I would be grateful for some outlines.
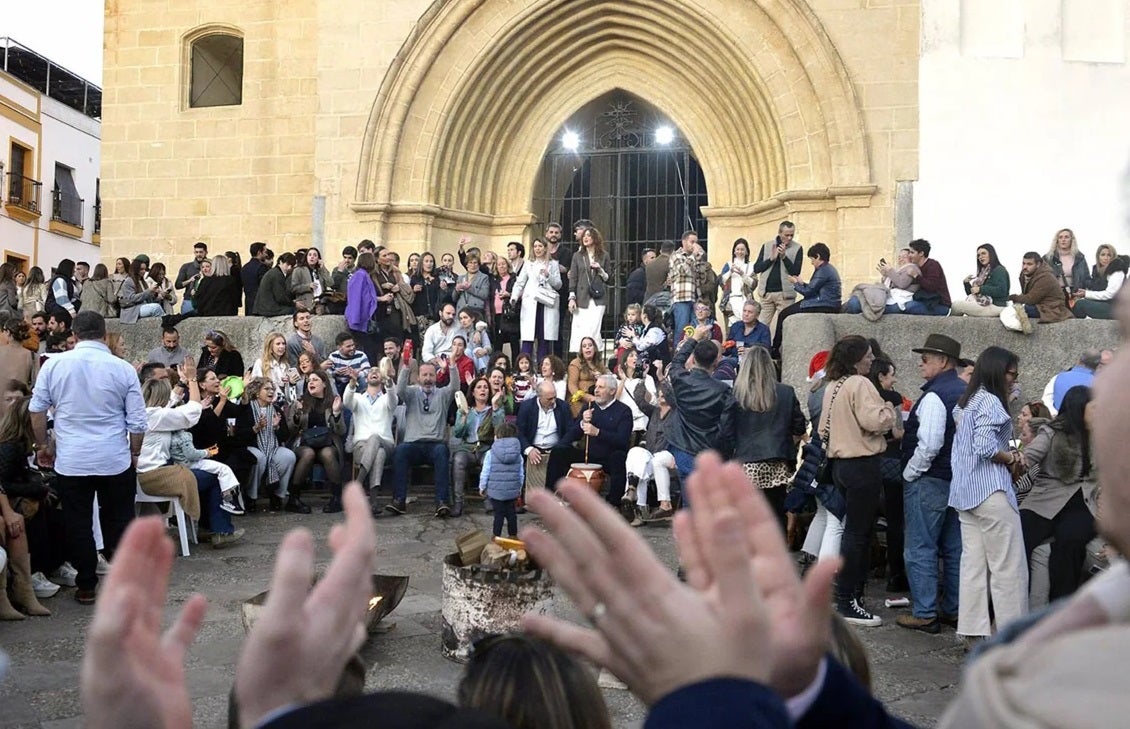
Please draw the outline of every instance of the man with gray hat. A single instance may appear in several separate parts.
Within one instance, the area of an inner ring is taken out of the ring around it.
[[[931,333],[922,347],[911,350],[920,355],[919,370],[923,378],[922,394],[908,416],[901,446],[904,488],[905,540],[904,552],[906,571],[911,593],[912,613],[896,619],[900,627],[935,634],[939,632],[941,622],[956,625],[960,579],[961,535],[957,512],[948,506],[949,490],[952,474],[950,456],[956,426],[951,413],[967,387],[956,368],[961,356],[961,344],[947,336]],[[938,557],[943,561],[943,586],[940,612],[938,604]]]

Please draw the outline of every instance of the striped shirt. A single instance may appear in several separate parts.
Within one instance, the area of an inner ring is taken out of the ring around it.
[[[958,510],[970,510],[977,507],[996,491],[1005,491],[1014,509],[1019,509],[1008,466],[991,461],[995,453],[1009,450],[1013,427],[1009,414],[996,396],[981,387],[969,400],[965,407],[957,406],[953,412],[956,428],[951,456],[953,476],[950,486],[948,505]]]
[[[344,368],[353,368],[358,374],[358,379],[363,382],[367,371],[372,368],[366,353],[357,349],[352,356],[346,357],[338,350],[333,350],[328,357],[332,364],[333,377],[342,388],[349,382],[349,377],[343,372]]]

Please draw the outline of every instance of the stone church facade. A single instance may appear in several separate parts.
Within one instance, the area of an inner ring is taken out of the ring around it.
[[[899,184],[918,179],[920,6],[915,0],[385,0],[248,0],[239,4],[214,0],[108,0],[106,15],[102,192],[104,258],[145,252],[172,263],[188,258],[194,241],[204,240],[215,250],[245,250],[250,242],[263,239],[277,252],[319,243],[333,262],[341,247],[367,237],[402,250],[451,251],[462,234],[498,251],[510,240],[531,240],[547,221],[533,210],[540,165],[572,113],[606,94],[627,93],[661,111],[691,147],[705,179],[711,259],[724,260],[735,237],[766,241],[784,218],[797,222],[801,242],[827,241],[846,279],[868,278],[873,262],[909,237],[909,217]]]

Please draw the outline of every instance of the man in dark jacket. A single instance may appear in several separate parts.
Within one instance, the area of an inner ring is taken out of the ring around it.
[[[295,312],[294,302],[289,290],[288,278],[295,265],[295,256],[290,253],[284,253],[278,257],[278,265],[270,270],[264,275],[256,296],[254,308],[255,314],[259,316],[289,316]]]
[[[956,367],[960,359],[961,344],[947,336],[930,333],[923,347],[911,350],[922,357],[918,366],[923,379],[922,394],[910,413],[901,442],[901,460],[903,481],[905,537],[905,567],[911,593],[912,613],[898,617],[897,624],[904,628],[938,634],[941,622],[956,625],[960,581],[961,531],[957,512],[948,505],[950,483],[952,479],[950,456],[956,425],[951,414],[967,385],[958,375]],[[941,608],[939,612],[938,568],[940,558],[943,564]]]
[[[1019,326],[1025,334],[1031,333],[1031,319],[1037,319],[1041,323],[1053,323],[1073,318],[1071,311],[1067,306],[1063,291],[1049,266],[1037,252],[1026,252],[1023,258],[1020,277],[1021,293],[1009,295],[1009,301],[1023,306],[1016,308],[1016,313],[1019,317]],[[1005,317],[1009,313],[1007,308],[1001,317],[1007,327],[1009,324]]]
[[[659,255],[645,265],[645,279],[646,283],[645,302],[658,293],[665,290],[670,264],[670,257],[676,247],[672,241],[666,241],[661,244]]]
[[[641,266],[629,273],[626,284],[626,293],[625,304],[643,304],[647,290],[646,265],[656,258],[656,252],[651,249],[645,249],[642,254]]]
[[[254,307],[257,294],[262,279],[269,269],[264,260],[266,256],[266,244],[261,242],[257,242],[250,245],[250,258],[247,264],[240,269],[240,276],[244,294],[244,312],[245,316],[255,315]]]
[[[695,455],[712,448],[729,455],[733,445],[729,436],[732,432],[732,421],[736,405],[731,386],[711,376],[720,356],[720,347],[710,339],[712,326],[699,326],[692,337],[685,337],[674,355],[668,374],[675,400],[675,420],[668,433],[669,450],[674,457],[681,481],[685,483],[694,466]],[[688,369],[688,360],[694,363]]]
[[[547,470],[547,482],[554,485],[567,474],[571,463],[586,462],[601,465],[607,476],[608,487],[606,500],[619,508],[626,484],[626,455],[629,447],[633,423],[632,413],[628,406],[615,399],[618,381],[614,375],[606,374],[597,378],[594,393],[596,400],[594,406],[584,409],[566,432],[557,446],[552,449]],[[581,440],[581,449],[572,445]]]
[[[553,448],[564,442],[563,438],[570,424],[571,414],[567,403],[556,396],[556,389],[552,381],[544,380],[537,385],[536,397],[522,400],[517,412],[517,423],[518,437],[526,463],[526,489],[531,490],[545,487],[549,455]]]

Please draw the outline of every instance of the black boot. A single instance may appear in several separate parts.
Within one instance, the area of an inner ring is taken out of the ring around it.
[[[341,497],[342,488],[340,484],[333,484],[331,487],[331,498],[323,508],[323,513],[338,513],[343,511],[343,507]]]
[[[297,493],[292,493],[289,496],[285,506],[285,511],[290,513],[307,514],[311,514],[311,508],[302,501]]]

